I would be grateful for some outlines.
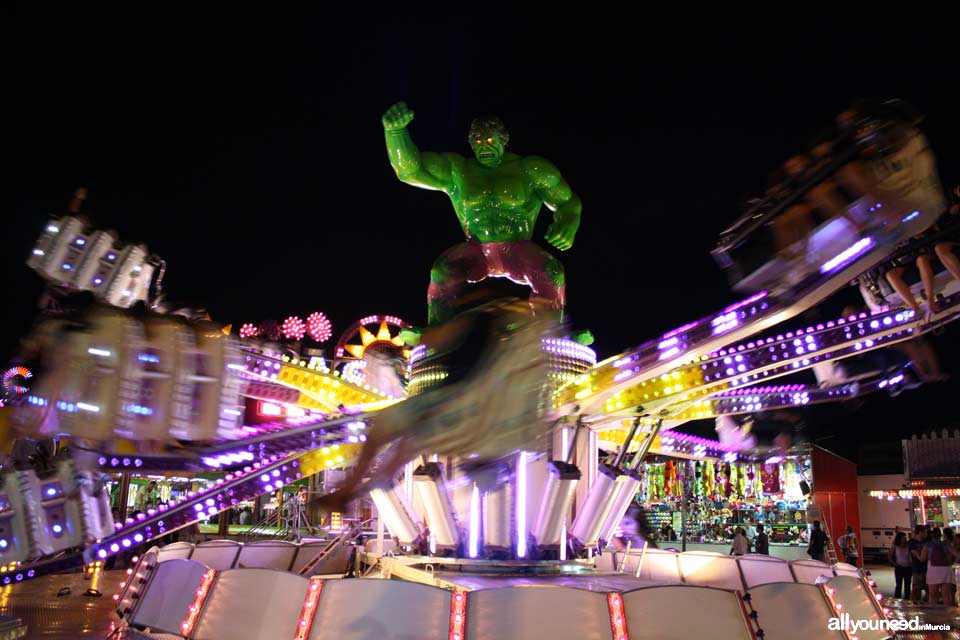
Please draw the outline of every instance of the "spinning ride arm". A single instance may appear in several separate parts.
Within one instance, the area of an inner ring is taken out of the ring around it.
[[[17,564],[1,578],[5,584],[50,573],[60,572],[106,558],[212,516],[240,502],[264,493],[272,493],[274,483],[289,483],[301,477],[298,459],[302,453],[283,456],[275,456],[263,463],[254,463],[242,470],[228,474],[213,488],[196,493],[190,492],[173,506],[162,510],[150,509],[136,519],[130,518],[124,523],[117,523],[115,533],[104,537],[95,544],[87,547],[82,551],[75,551],[51,558]]]
[[[718,312],[669,332],[626,353],[598,364],[592,371],[556,394],[555,409],[578,404],[586,411],[629,411],[639,405],[648,408],[694,398],[719,382],[735,387],[753,379],[792,372],[782,368],[785,363],[798,370],[817,360],[864,348],[853,336],[844,337],[828,325],[796,332],[822,346],[812,352],[802,344],[797,356],[766,363],[759,354],[761,349],[779,349],[792,354],[783,336],[736,346],[735,351],[726,345],[752,337],[811,308],[900,250],[898,245],[930,227],[945,208],[932,154],[923,135],[915,127],[916,118],[904,113],[901,105],[888,103],[861,115],[854,128],[838,143],[835,155],[807,174],[797,173],[786,196],[776,191],[724,232],[715,255],[726,269],[738,262],[733,253],[769,222],[803,198],[826,210],[829,220],[803,240],[805,250],[788,265],[779,254],[741,280],[742,289],[764,289]],[[853,202],[844,207],[821,193],[812,193],[835,174],[850,168],[854,162],[854,173],[866,175]],[[915,335],[921,324],[908,313],[885,311],[873,320],[886,323],[878,330],[871,327],[864,331],[889,342],[890,326],[909,324]],[[948,310],[937,316],[937,325],[956,318],[956,301],[951,298]]]
[[[596,414],[590,419],[593,424],[640,410],[646,412],[654,409],[676,413],[719,391],[742,387],[809,368],[821,361],[841,359],[910,339],[960,317],[960,294],[946,299],[944,310],[935,322],[924,324],[911,311],[899,309],[884,311],[870,315],[865,313],[739,344],[728,345],[699,357],[688,358],[684,365],[671,369],[659,366],[655,358],[653,366],[643,366],[653,358],[644,359],[636,352],[600,363],[596,368],[560,390],[554,400],[555,411],[578,405],[586,413]],[[661,341],[661,348],[670,348]]]

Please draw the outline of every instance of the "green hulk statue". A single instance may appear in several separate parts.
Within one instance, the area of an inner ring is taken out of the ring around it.
[[[415,115],[403,101],[388,108],[382,119],[390,162],[400,181],[422,188],[443,191],[450,199],[467,239],[443,253],[432,266],[428,294],[429,325],[437,325],[449,319],[457,312],[458,299],[466,293],[468,283],[478,282],[488,277],[504,277],[531,288],[530,302],[537,307],[562,311],[565,301],[564,271],[560,261],[530,240],[543,203],[553,211],[553,222],[546,231],[545,240],[563,252],[571,247],[580,222],[581,202],[551,162],[538,156],[520,156],[506,151],[510,135],[497,117],[478,118],[471,124],[468,141],[473,151],[473,159],[454,153],[421,152],[415,145],[407,128]]]
[[[571,248],[580,220],[581,204],[552,163],[535,156],[522,157],[505,151],[510,136],[498,118],[479,118],[472,123],[469,136],[474,159],[451,153],[419,152],[407,129],[415,115],[402,101],[389,108],[382,119],[391,164],[401,182],[428,189],[443,191],[450,198],[467,240],[444,252],[433,264],[428,292],[429,330],[424,337],[416,330],[404,330],[399,336],[408,344],[424,342],[437,353],[447,353],[464,334],[463,325],[451,320],[471,295],[466,286],[493,277],[504,277],[531,288],[530,303],[542,309],[562,311],[564,304],[564,273],[560,261],[530,241],[542,203],[555,213],[545,239],[561,251]],[[539,419],[538,404],[546,369],[541,340],[552,318],[529,318],[525,304],[512,300],[508,305],[487,301],[485,313],[491,316],[490,336],[497,335],[488,357],[473,365],[471,377],[390,406],[378,414],[376,427],[364,443],[353,472],[341,488],[314,501],[318,509],[343,512],[348,502],[379,486],[391,486],[398,471],[411,458],[424,451],[471,459],[472,470],[466,472],[486,491],[486,483],[496,483],[496,462],[545,438],[545,424]],[[392,447],[377,470],[371,474],[370,462],[388,446]]]

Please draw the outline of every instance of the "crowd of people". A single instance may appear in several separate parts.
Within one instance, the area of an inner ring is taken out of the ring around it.
[[[952,566],[956,562],[960,562],[960,537],[950,527],[940,528],[922,524],[916,526],[911,536],[902,531],[897,533],[889,553],[889,560],[895,570],[895,599],[908,599],[916,605],[924,601],[930,605],[957,606],[957,586]]]
[[[762,523],[755,526],[756,534],[751,537],[743,527],[736,527],[729,555],[741,556],[750,553],[769,555],[769,536]],[[823,529],[819,520],[815,520],[812,524],[807,550],[807,554],[814,560],[825,561],[829,537]],[[857,566],[859,561],[859,554],[857,541],[853,528],[848,526],[845,533],[837,541],[843,554],[843,560],[848,563]]]

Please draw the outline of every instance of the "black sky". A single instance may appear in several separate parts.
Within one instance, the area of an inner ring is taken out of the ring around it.
[[[13,55],[7,79],[8,181],[13,197],[1,243],[6,306],[0,352],[4,362],[30,323],[42,282],[23,264],[49,212],[61,212],[77,185],[91,189],[85,211],[99,226],[117,229],[122,239],[143,241],[169,263],[164,287],[171,298],[207,307],[218,321],[238,323],[322,310],[333,320],[335,333],[367,313],[389,313],[423,324],[428,270],[435,256],[463,237],[445,196],[398,183],[384,154],[380,115],[393,101],[405,99],[417,113],[411,132],[422,149],[468,152],[464,137],[472,117],[492,111],[511,129],[511,150],[551,158],[584,202],[582,225],[573,249],[561,256],[567,270],[569,313],[575,324],[594,330],[600,355],[607,357],[736,300],[708,253],[719,230],[736,216],[740,197],[764,188],[768,172],[807,143],[857,96],[903,97],[927,116],[926,125],[945,184],[960,181],[956,39],[933,23],[919,28],[883,18],[883,29],[859,20],[845,26],[824,18],[787,33],[777,26],[732,28],[648,18],[643,23],[612,15],[552,21],[490,12],[482,18],[391,19],[376,15],[252,15],[199,20],[194,14],[64,14],[49,9],[13,12],[8,23]],[[858,441],[914,433],[958,419],[956,381],[891,398],[874,398],[856,412],[837,407],[811,412],[807,419],[817,436],[835,431],[834,446],[852,456]],[[956,328],[935,339],[955,380],[960,380]],[[536,236],[541,239],[550,215],[543,213]]]

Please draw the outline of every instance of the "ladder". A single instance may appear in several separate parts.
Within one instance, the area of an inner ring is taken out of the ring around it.
[[[835,564],[839,561],[837,556],[835,542],[831,535],[826,519],[823,516],[819,505],[812,503],[808,505],[807,514],[807,520],[810,524],[815,520],[819,520],[822,528],[827,537],[827,542],[825,546],[826,557],[831,566]]]

